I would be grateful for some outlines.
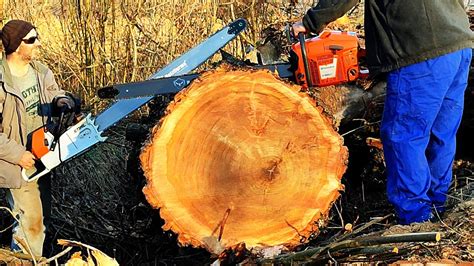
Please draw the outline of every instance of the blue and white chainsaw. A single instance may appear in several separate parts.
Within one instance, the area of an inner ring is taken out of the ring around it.
[[[22,175],[24,180],[28,182],[34,181],[46,174],[65,161],[75,157],[84,152],[96,144],[107,140],[102,135],[103,131],[107,129],[154,98],[154,94],[149,96],[133,98],[120,98],[101,113],[94,118],[89,114],[77,123],[69,128],[59,136],[55,136],[45,128],[41,128],[31,133],[30,137],[31,141],[31,152],[38,158],[35,163],[35,167],[28,170],[22,169]],[[187,74],[197,68],[229,42],[238,36],[247,27],[247,22],[243,19],[238,19],[215,33],[207,39],[149,77],[148,80],[152,80],[169,77]],[[187,85],[186,81],[182,79],[177,79],[170,91],[176,91],[176,86],[183,88]]]

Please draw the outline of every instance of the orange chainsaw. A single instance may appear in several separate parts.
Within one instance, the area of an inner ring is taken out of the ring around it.
[[[304,34],[300,33],[298,37],[300,41],[292,45],[292,49],[290,53],[290,59],[293,63],[294,74],[296,82],[306,88],[334,85],[351,82],[359,78],[368,76],[368,71],[362,69],[359,62],[360,58],[365,56],[365,50],[359,48],[358,39],[355,33],[351,32],[329,31],[323,31],[318,37],[305,40]]]
[[[250,66],[259,69],[267,69],[277,72],[280,78],[288,79],[301,85],[305,90],[317,87],[341,84],[355,81],[359,78],[364,78],[368,77],[368,71],[361,67],[360,62],[365,55],[365,50],[360,48],[358,42],[358,38],[355,33],[351,32],[329,31],[323,31],[318,37],[306,39],[302,33],[298,37],[299,42],[292,44],[290,54],[290,59],[288,63],[279,63],[277,64]],[[201,75],[198,73],[131,83],[119,84],[105,87],[98,90],[98,96],[101,98],[130,99],[165,94],[173,94],[178,92],[187,86],[196,78]]]

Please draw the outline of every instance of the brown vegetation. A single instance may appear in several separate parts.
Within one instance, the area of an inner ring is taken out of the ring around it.
[[[42,1],[16,1],[6,0],[3,6],[3,20],[18,18],[30,21],[37,26],[44,47],[43,59],[53,70],[61,87],[79,94],[94,111],[105,105],[96,98],[96,89],[105,85],[143,80],[169,62],[236,18],[243,17],[249,21],[249,29],[236,40],[226,47],[226,51],[240,58],[244,57],[245,50],[250,44],[256,48],[262,29],[272,24],[290,21],[299,17],[293,15],[297,7],[291,6],[289,1],[252,1],[248,0],[230,1],[214,1],[210,0],[194,1],[180,1],[176,0],[166,1],[153,0],[149,1],[100,1],[86,0],[80,1],[64,0]]]

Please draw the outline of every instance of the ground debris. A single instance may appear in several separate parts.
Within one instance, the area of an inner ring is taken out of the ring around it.
[[[361,230],[357,230],[340,235],[327,241],[319,242],[315,241],[300,251],[294,252],[286,252],[267,261],[297,264],[310,262],[315,263],[360,263],[365,266],[371,263],[393,263],[393,265],[411,265],[405,263],[420,263],[418,265],[427,265],[431,263],[458,264],[474,261],[474,252],[473,248],[474,236],[474,197],[457,203],[454,208],[448,209],[446,213],[439,215],[437,222],[416,223],[409,225],[397,225],[392,220],[383,230],[372,231],[374,225],[380,224],[390,216],[383,217],[378,220],[358,225]],[[439,232],[439,238],[434,241],[414,241],[413,237],[427,232]],[[402,241],[373,242],[373,239],[384,241],[383,237],[403,236]],[[456,195],[454,187],[451,191],[451,197],[459,199],[459,195]],[[472,182],[471,187],[463,186],[464,190],[472,189]],[[355,243],[361,246],[355,247]],[[369,239],[371,243],[365,240]],[[460,191],[459,187],[456,191]]]

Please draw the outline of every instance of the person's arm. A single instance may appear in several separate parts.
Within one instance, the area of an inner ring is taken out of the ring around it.
[[[7,135],[1,132],[0,133],[0,159],[10,163],[19,165],[24,168],[27,169],[31,168],[34,164],[34,155],[27,151],[24,146],[11,139],[9,139]],[[0,116],[2,115],[3,109],[4,94],[0,94]]]
[[[4,133],[0,133],[0,159],[8,162],[13,164],[17,164],[19,165],[22,160],[23,154],[25,153],[26,149],[24,146],[11,139],[8,138]]]
[[[46,89],[46,93],[50,95],[51,101],[52,111],[51,116],[58,116],[61,110],[66,107],[65,111],[73,111],[76,115],[80,114],[81,103],[81,99],[71,93],[65,91],[59,88],[53,73],[49,68],[44,78],[44,83],[49,85],[44,89]]]
[[[337,19],[342,16],[347,12],[359,2],[359,0],[320,0],[316,6],[309,9],[305,15],[300,23],[296,23],[293,27],[296,36],[299,32],[304,32],[309,31],[318,34],[325,28],[327,24]]]
[[[3,160],[13,164],[17,164],[20,162],[22,155],[26,150],[26,148],[20,144],[13,140],[8,138],[8,136],[2,132],[0,132],[0,160]],[[0,122],[2,121],[2,117],[4,104],[6,97],[6,93],[4,93],[3,88],[0,87]],[[4,86],[1,83],[0,86]]]
[[[53,72],[49,69],[48,69],[44,77],[44,85],[45,83],[47,87],[45,88],[47,93],[50,94],[52,100],[55,96],[64,95],[67,93],[64,90],[60,89],[55,79]]]
[[[8,162],[12,164],[20,165],[23,168],[28,169],[34,166],[34,162],[35,156],[31,152],[27,151],[25,147],[13,140],[8,138],[4,133],[0,133],[0,159]]]

